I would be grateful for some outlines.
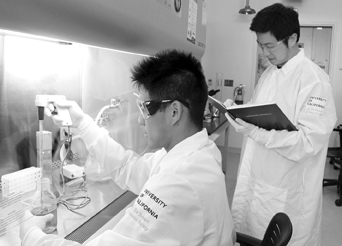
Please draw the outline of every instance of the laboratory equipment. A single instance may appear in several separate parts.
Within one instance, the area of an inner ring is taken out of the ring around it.
[[[47,178],[50,183],[51,189],[54,193],[56,197],[59,197],[57,190],[52,182],[52,133],[48,131],[44,131],[43,126],[44,114],[44,110],[50,106],[53,106],[54,110],[50,114],[58,115],[63,121],[61,125],[71,127],[72,123],[70,115],[67,109],[61,108],[55,103],[59,101],[66,100],[65,96],[61,95],[36,95],[35,104],[38,108],[39,131],[36,133],[37,145],[37,167],[41,169],[42,178]]]
[[[64,176],[70,179],[74,179],[79,178],[83,176],[84,176],[84,168],[82,167],[80,167],[74,164],[71,164],[63,167]]]
[[[50,213],[54,213],[54,218],[51,223],[48,223],[45,232],[49,233],[55,230],[57,222],[57,205],[62,204],[70,210],[80,209],[90,203],[90,199],[85,188],[85,177],[83,169],[82,167],[75,168],[76,164],[66,162],[67,157],[72,154],[71,147],[73,137],[71,131],[72,121],[68,109],[59,107],[58,102],[66,100],[65,96],[59,95],[37,95],[36,98],[35,104],[38,108],[39,132],[37,132],[37,167],[41,169],[42,175],[42,179],[37,182],[38,188],[35,197],[32,202],[32,214],[37,215],[44,215]],[[51,111],[51,115],[58,115],[62,122],[62,128],[67,127],[64,138],[61,142],[65,150],[64,154],[61,158],[59,165],[60,184],[62,185],[62,192],[56,196],[54,190],[54,184],[52,181],[52,158],[51,154],[52,136],[51,132],[45,131],[43,129],[44,112],[46,108]],[[78,195],[81,191],[82,195]]]
[[[64,189],[65,193],[69,193],[76,189],[81,189],[85,186],[86,182],[86,177],[84,169],[84,167],[79,166],[75,164],[69,164],[64,166],[63,167],[63,173],[62,171],[65,186]]]
[[[31,203],[31,214],[40,216],[52,213],[55,217],[49,222],[48,222],[44,231],[50,233],[56,230],[57,222],[57,208],[58,202],[57,197],[61,197],[52,181],[52,133],[48,131],[44,131],[43,127],[44,113],[45,109],[54,108],[51,112],[52,115],[58,115],[63,121],[61,125],[70,127],[72,123],[70,115],[67,109],[60,108],[56,103],[57,101],[66,100],[64,95],[36,95],[35,105],[38,107],[38,112],[39,130],[36,134],[37,144],[37,166],[41,172],[41,179],[37,179],[37,189]]]
[[[43,231],[46,233],[50,233],[54,232],[57,228],[57,206],[58,204],[57,199],[53,192],[51,191],[50,180],[47,178],[42,178],[41,181],[37,181],[37,189],[35,194],[32,199],[31,206],[31,213],[34,215],[39,216],[43,216],[49,214],[53,214],[53,219],[47,222],[45,227]]]
[[[52,137],[51,133],[43,130],[44,111],[48,106],[53,105],[54,109],[50,114],[58,114],[61,119],[63,119],[62,125],[71,127],[72,123],[71,118],[68,109],[60,109],[56,103],[57,101],[66,100],[65,96],[59,95],[36,95],[35,105],[38,107],[39,133],[38,131],[36,135],[37,141],[37,167],[41,168],[43,173],[48,174],[52,168],[52,162],[50,167],[47,166],[51,163],[47,163],[47,159],[52,159],[51,154],[52,141]],[[52,180],[49,175],[47,178]],[[42,175],[42,177],[46,177],[45,175]]]
[[[72,126],[72,122],[68,109],[62,108],[60,108],[56,102],[60,101],[64,101],[66,100],[65,96],[61,95],[36,95],[35,105],[38,107],[38,115],[39,123],[43,123],[40,121],[44,120],[44,109],[48,107],[49,105],[53,105],[55,109],[55,110],[50,113],[53,114],[58,114],[60,118],[64,119],[63,120],[62,125],[65,126]]]
[[[36,182],[41,179],[41,170],[38,168],[34,167],[30,167],[15,172],[3,175],[1,177],[2,196],[6,198],[13,196],[22,194],[36,189]]]
[[[37,165],[41,170],[41,178],[46,178],[50,180],[51,184],[51,188],[57,197],[60,195],[52,183],[52,132],[48,131],[41,131],[43,132],[38,131],[37,133],[36,131],[37,147]]]

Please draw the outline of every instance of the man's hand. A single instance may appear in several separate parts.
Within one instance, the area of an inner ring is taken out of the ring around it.
[[[35,216],[28,210],[27,209],[24,213],[24,215],[21,219],[20,228],[20,236],[21,240],[23,240],[25,236],[31,228],[36,227],[40,228],[42,230],[45,228],[46,224],[46,222],[50,221],[53,217],[53,214],[48,214],[44,216]]]
[[[63,108],[68,109],[71,119],[73,123],[73,127],[77,128],[79,126],[83,119],[85,114],[79,106],[75,101],[70,101],[67,100],[63,101],[59,101],[55,103],[61,108]],[[53,104],[51,102],[46,109],[45,107],[45,114],[50,117],[52,117],[53,120],[56,125],[60,127],[62,126],[63,119],[62,119],[57,115],[52,115],[51,112],[53,112],[55,108]]]
[[[252,124],[246,122],[238,118],[234,120],[235,119],[231,118],[229,114],[227,112],[225,115],[228,120],[233,127],[235,128],[236,132],[242,133],[243,135],[248,136],[254,131],[257,131],[258,129],[258,127]]]

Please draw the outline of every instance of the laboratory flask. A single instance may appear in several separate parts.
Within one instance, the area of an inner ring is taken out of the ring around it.
[[[58,204],[57,199],[53,192],[51,191],[50,180],[47,178],[41,178],[43,179],[37,181],[37,189],[32,199],[31,206],[31,213],[36,216],[43,216],[49,214],[53,214],[54,218],[46,223],[46,227],[43,231],[46,233],[50,233],[54,232],[57,228],[57,206]]]

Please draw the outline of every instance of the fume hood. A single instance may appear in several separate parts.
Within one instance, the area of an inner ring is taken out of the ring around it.
[[[100,47],[150,55],[162,49],[175,48],[190,51],[196,56],[200,58],[204,53],[206,41],[206,5],[204,0],[185,0],[181,1],[167,0],[96,0],[51,1],[41,0],[3,0],[0,4],[0,29],[47,37],[59,40],[80,43]]]

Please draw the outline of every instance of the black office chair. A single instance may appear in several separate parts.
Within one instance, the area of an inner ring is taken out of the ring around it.
[[[341,169],[342,163],[342,123],[333,130],[339,132],[340,143],[340,147],[332,147],[328,148],[327,158],[331,158],[330,159],[329,163],[334,165],[334,169],[339,169],[339,174],[338,179],[323,179],[323,187],[328,186],[337,186],[337,190],[339,198],[335,202],[336,206],[342,206],[342,167]]]
[[[237,243],[240,243],[241,246],[286,246],[290,240],[292,236],[292,224],[288,216],[284,213],[277,213],[271,220],[268,226],[264,235],[263,240],[241,233],[237,232]]]

